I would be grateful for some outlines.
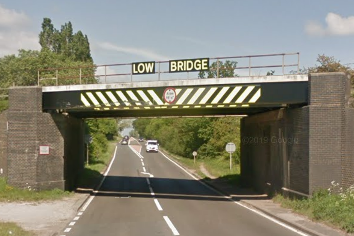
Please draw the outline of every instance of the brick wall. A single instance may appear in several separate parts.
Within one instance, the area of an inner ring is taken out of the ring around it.
[[[0,177],[3,178],[7,177],[7,111],[2,111],[4,112],[0,113]]]
[[[51,114],[42,112],[42,90],[38,87],[17,87],[10,90],[10,104],[7,116],[9,130],[8,131],[8,184],[20,187],[36,189],[51,189],[55,188],[64,189],[72,189],[74,185],[76,176],[79,171],[83,166],[83,152],[84,148],[83,133],[83,120],[64,116],[60,114]],[[49,155],[40,154],[40,146],[49,146]]]
[[[344,188],[347,188],[354,184],[354,130],[354,110],[353,108],[350,108],[346,109],[346,132],[345,149],[346,151],[342,157],[342,164],[341,162],[342,170],[342,184]]]
[[[9,94],[8,126],[8,184],[20,187],[37,188],[37,175],[36,177],[37,166],[38,148],[39,144],[38,140],[37,123],[39,113],[41,113],[41,107],[42,99],[41,88],[33,87],[18,87],[15,89],[10,89]]]
[[[322,73],[320,74],[311,74],[309,78],[309,105],[301,108],[278,110],[243,118],[241,124],[241,177],[244,182],[260,191],[278,191],[282,188],[286,188],[286,191],[299,193],[310,194],[319,189],[326,189],[331,185],[331,181],[339,183],[345,188],[354,184],[354,109],[349,107],[350,82],[348,77],[343,73]],[[270,142],[259,144],[259,137],[270,137]],[[258,138],[258,143],[244,142],[247,137]],[[283,142],[291,139],[294,143]],[[272,140],[274,136],[278,141],[273,142]]]
[[[308,112],[308,108],[298,108],[294,109],[283,109],[264,113],[241,119],[241,174],[242,180],[246,185],[254,187],[258,192],[280,192],[283,187],[297,191],[306,194],[308,193],[308,133],[308,121],[307,123]]]
[[[338,183],[343,184],[343,175],[347,168],[342,168],[342,164],[348,152],[346,145],[347,142],[353,143],[354,140],[350,140],[347,131],[351,125],[347,121],[350,117],[350,113],[346,114],[350,91],[350,79],[343,73],[320,73],[318,74],[310,74],[309,81],[309,102],[310,114],[309,118],[310,126],[309,132],[310,138],[309,142],[310,180],[310,194],[321,188],[327,188],[331,185],[331,181]]]

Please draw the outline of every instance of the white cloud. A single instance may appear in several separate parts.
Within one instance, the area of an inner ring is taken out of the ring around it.
[[[14,10],[8,9],[5,8],[0,5],[0,26],[3,27],[9,28],[16,27],[22,27],[28,24],[29,20],[29,19],[23,12],[19,13]]]
[[[26,28],[30,21],[29,17],[23,13],[19,13],[13,10],[7,9],[0,5],[0,57],[11,54],[16,54],[19,49],[34,50],[39,50],[40,46],[38,42],[39,41],[37,33],[27,31]]]
[[[307,34],[315,36],[334,35],[354,35],[354,16],[351,16],[346,18],[334,13],[328,13],[325,20],[327,24],[325,28],[320,24],[316,22],[310,22],[305,26],[305,30]]]
[[[20,31],[18,32],[14,31],[8,32],[2,32],[0,29],[0,57],[11,54],[15,54],[17,53],[19,49],[34,50],[39,50],[40,46],[38,42],[38,35],[31,32]]]
[[[99,47],[106,50],[112,50],[123,53],[132,54],[140,56],[148,59],[149,60],[158,60],[156,61],[163,60],[169,60],[169,58],[163,55],[161,55],[150,50],[146,49],[139,48],[123,47],[112,44],[107,42],[103,42],[98,44]]]

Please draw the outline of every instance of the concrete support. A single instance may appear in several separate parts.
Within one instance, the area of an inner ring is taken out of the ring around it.
[[[283,109],[260,114],[241,119],[241,176],[245,184],[252,186],[260,192],[277,192],[284,191],[300,195],[310,195],[315,191],[321,188],[328,188],[333,180],[344,187],[348,187],[354,184],[354,132],[353,124],[354,120],[354,109],[349,107],[350,83],[349,78],[343,73],[324,73],[322,74],[311,74],[309,78],[309,105],[301,108]]]
[[[82,120],[74,118],[66,117],[60,114],[51,114],[42,112],[42,91],[40,87],[17,87],[10,89],[9,97],[9,109],[7,113],[7,137],[8,141],[7,156],[7,165],[8,169],[7,178],[9,184],[18,187],[36,189],[72,189],[76,174],[83,166],[84,150],[84,143],[83,136],[84,128]],[[40,152],[40,146],[49,146],[49,154]]]

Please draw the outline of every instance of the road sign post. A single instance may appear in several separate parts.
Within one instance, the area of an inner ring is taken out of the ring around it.
[[[230,171],[232,168],[232,153],[236,151],[236,145],[234,143],[230,142],[231,143],[227,143],[226,146],[226,151],[229,152],[230,156]]]
[[[192,153],[194,157],[194,164],[195,164],[197,153],[196,151],[192,151],[194,152]]]

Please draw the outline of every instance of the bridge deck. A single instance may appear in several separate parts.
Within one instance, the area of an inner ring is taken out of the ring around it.
[[[153,81],[126,83],[102,84],[78,85],[43,87],[43,110],[48,111],[52,110],[69,113],[74,116],[81,117],[133,117],[180,116],[238,115],[253,114],[283,107],[303,105],[307,104],[308,80],[307,75],[290,75],[284,76],[244,77],[210,79],[159,81]]]

